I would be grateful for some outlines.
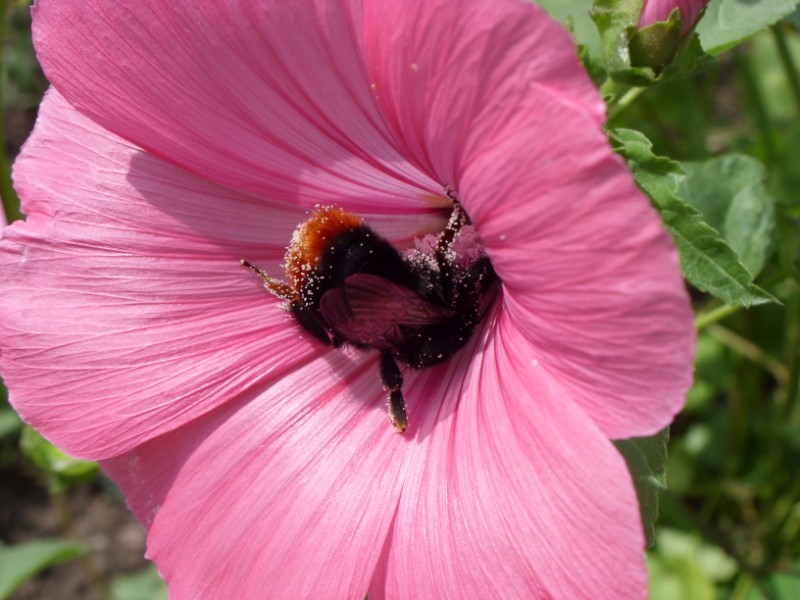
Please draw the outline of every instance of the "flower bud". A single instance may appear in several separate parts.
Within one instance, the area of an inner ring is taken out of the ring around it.
[[[680,37],[684,39],[697,22],[709,0],[644,0],[638,24],[640,30],[645,28],[657,22],[665,22],[669,21],[670,15],[673,10],[677,8],[680,13],[681,29]]]
[[[657,72],[672,62],[679,53],[683,43],[698,21],[709,0],[644,0],[638,21],[638,30],[630,40],[630,49],[631,65],[639,67],[650,67]]]

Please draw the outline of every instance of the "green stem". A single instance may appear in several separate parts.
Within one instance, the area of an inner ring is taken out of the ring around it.
[[[616,101],[609,106],[608,115],[608,119],[609,121],[617,117],[622,112],[640,95],[647,89],[643,87],[634,87],[629,89]]]
[[[786,401],[783,415],[793,419],[800,393],[800,288],[796,287],[786,301],[786,320],[785,324],[787,362],[789,374],[786,385]]]
[[[701,314],[697,316],[694,322],[695,329],[699,331],[710,325],[719,321],[740,310],[743,307],[739,305],[723,305],[717,308]]]
[[[800,78],[795,64],[787,43],[784,32],[779,23],[771,27],[771,28],[787,80],[789,84],[797,106],[798,114],[800,114]]]
[[[737,312],[744,307],[740,305],[726,305],[724,304],[712,309],[709,305],[713,306],[719,304],[719,300],[715,299],[703,308],[704,311],[697,315],[693,325],[698,331]],[[792,275],[782,271],[777,271],[768,277],[764,278],[759,284],[761,288],[767,289],[791,279]]]
[[[770,373],[781,386],[786,385],[790,377],[790,373],[786,366],[778,360],[769,355],[755,344],[732,331],[717,324],[711,324],[708,328],[708,333],[713,337]]]
[[[775,130],[769,116],[760,90],[754,76],[747,56],[743,55],[738,48],[732,53],[743,88],[743,94],[746,98],[750,113],[758,129],[764,149],[764,152],[769,163],[773,164],[780,159],[779,143],[777,139]]]
[[[611,100],[609,104],[616,102],[616,98],[620,95],[621,89],[618,83],[609,77],[600,87],[600,93],[604,98],[609,96]]]
[[[740,572],[735,582],[729,598],[729,600],[743,600],[749,595],[753,586],[752,579],[745,572]]]

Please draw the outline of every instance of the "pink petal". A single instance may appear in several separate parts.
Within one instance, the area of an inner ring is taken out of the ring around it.
[[[442,204],[440,185],[405,161],[376,105],[360,46],[363,23],[361,3],[354,0],[295,2],[264,0],[171,2],[140,0],[135,5],[101,0],[38,0],[34,6],[34,36],[38,57],[50,81],[77,109],[116,134],[203,177],[238,190],[308,207],[347,198],[349,208],[360,211],[378,206],[386,213],[421,211],[432,203]]]
[[[431,411],[417,433],[407,468],[403,491],[385,563],[388,572],[376,574],[373,591],[386,581],[386,598],[488,599],[601,598],[629,599],[646,597],[646,576],[643,562],[644,544],[636,497],[623,459],[593,423],[545,369],[530,367],[531,348],[511,321],[511,315],[500,308],[496,323],[485,326],[483,350],[470,362],[462,361],[451,372],[450,390],[438,412]]]
[[[135,8],[99,0],[38,0],[35,6],[37,48],[50,78],[75,109],[53,92],[45,103],[39,128],[16,172],[31,221],[10,227],[0,245],[0,369],[13,377],[14,401],[24,416],[73,453],[101,457],[149,532],[149,551],[177,597],[362,597],[369,587],[374,598],[644,597],[643,539],[635,496],[623,461],[604,437],[646,434],[665,425],[681,404],[691,374],[691,316],[671,243],[599,129],[603,105],[579,67],[568,38],[536,8],[515,0],[460,1],[316,0],[308,3],[199,0],[193,3],[138,2]],[[462,353],[444,365],[407,376],[405,389],[412,426],[402,438],[389,427],[373,356],[328,352],[306,339],[239,261],[244,255],[278,275],[282,250],[303,214],[295,207],[331,201],[357,211],[383,213],[393,239],[408,239],[418,226],[402,215],[425,214],[443,203],[443,185],[452,184],[476,224],[503,284],[497,313]]]
[[[564,28],[554,22],[536,4],[515,0],[373,0],[365,2],[365,48],[372,84],[386,119],[407,156],[442,184],[455,184],[465,143],[499,127],[509,110],[514,111],[519,95],[540,94],[542,89],[572,104],[599,123],[604,119],[605,106],[577,58],[574,43]],[[535,145],[535,138],[528,138],[528,144]]]
[[[566,388],[609,438],[652,434],[667,425],[682,406],[691,379],[694,338],[691,309],[678,266],[677,251],[645,196],[637,189],[621,160],[611,154],[605,135],[592,120],[559,99],[542,91],[519,98],[515,107],[507,109],[503,125],[466,143],[456,189],[477,227],[503,287],[510,317],[537,349],[536,360]]]
[[[105,462],[104,469],[120,484],[132,509],[149,529],[148,557],[156,561],[169,586],[170,598],[363,598],[393,519],[404,479],[402,446],[408,442],[388,425],[384,393],[380,388],[374,357],[350,356],[338,351],[316,360],[260,391],[254,392],[186,426],[149,442],[132,452]]]
[[[272,380],[318,353],[321,347],[306,340],[253,274],[238,263],[246,255],[278,273],[284,245],[303,213],[269,207],[193,177],[125,143],[81,116],[52,91],[42,105],[38,126],[16,166],[15,178],[30,220],[6,228],[0,247],[0,367],[13,394],[13,403],[24,418],[70,453],[97,459],[128,450],[147,439],[176,428],[255,386]]]

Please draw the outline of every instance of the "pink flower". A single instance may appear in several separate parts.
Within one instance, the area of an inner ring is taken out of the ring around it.
[[[640,29],[644,28],[657,22],[667,21],[671,12],[676,8],[679,9],[681,16],[681,37],[685,37],[698,21],[709,0],[644,0],[640,15],[639,24]]]
[[[37,0],[33,8],[36,50],[52,85],[14,174],[28,220],[8,227],[0,247],[0,370],[23,417],[69,453],[100,460],[148,531],[148,553],[170,586],[171,598],[490,598],[644,598],[643,530],[630,476],[609,438],[649,435],[664,427],[681,407],[691,376],[693,334],[690,309],[671,240],[602,133],[603,104],[579,65],[568,34],[532,4],[515,0],[214,0],[172,1]],[[293,231],[315,204],[335,204],[355,213],[401,248],[443,227],[451,209],[445,186],[455,190],[481,239],[503,287],[466,347],[442,365],[404,372],[409,431],[399,436],[389,424],[374,352],[332,350],[305,333],[239,261],[245,257],[276,276]]]

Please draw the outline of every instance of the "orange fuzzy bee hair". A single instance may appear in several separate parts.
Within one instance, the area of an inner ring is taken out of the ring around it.
[[[316,208],[309,219],[305,222],[295,231],[285,259],[285,267],[288,281],[296,295],[300,295],[308,276],[317,266],[319,260],[332,240],[339,236],[344,231],[354,229],[362,225],[362,219],[336,206],[322,206]]]

